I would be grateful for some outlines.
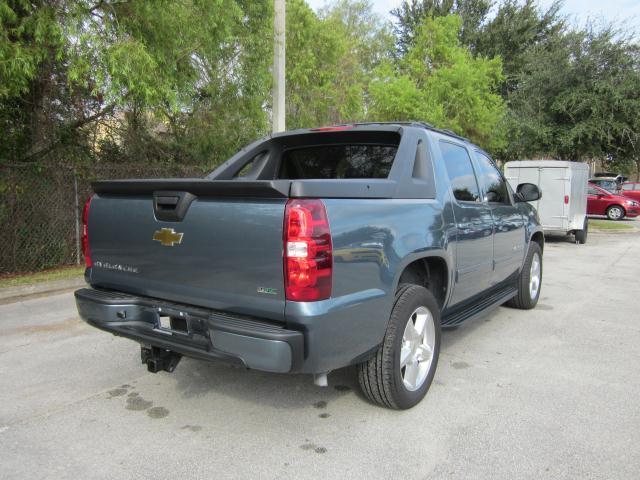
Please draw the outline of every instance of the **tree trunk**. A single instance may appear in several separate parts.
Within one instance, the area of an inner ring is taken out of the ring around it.
[[[27,150],[27,157],[39,151],[47,144],[48,116],[46,110],[47,98],[50,91],[50,65],[46,62],[40,66],[37,78],[33,80],[29,97],[28,111],[29,121],[29,142]]]

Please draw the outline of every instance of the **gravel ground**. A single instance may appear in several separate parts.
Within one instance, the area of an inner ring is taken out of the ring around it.
[[[68,293],[0,305],[0,478],[111,479],[150,478],[323,478],[586,479],[638,479],[640,470],[640,289],[640,234],[593,234],[583,247],[562,238],[549,239],[545,252],[545,271],[540,303],[533,312],[501,308],[465,326],[444,333],[440,362],[433,386],[423,402],[410,411],[394,412],[368,404],[358,391],[353,368],[331,373],[328,388],[314,387],[310,377],[275,375],[184,359],[173,374],[148,374],[139,361],[139,349],[134,343],[91,328],[78,320],[72,295]]]

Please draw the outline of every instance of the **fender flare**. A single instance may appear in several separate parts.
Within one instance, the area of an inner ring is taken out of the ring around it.
[[[421,251],[416,251],[406,255],[398,265],[395,273],[392,287],[394,292],[397,290],[401,276],[408,265],[418,260],[430,258],[439,258],[444,262],[447,270],[447,293],[446,293],[443,305],[446,305],[453,290],[453,283],[455,279],[455,263],[452,253],[442,249],[431,249],[433,250]]]

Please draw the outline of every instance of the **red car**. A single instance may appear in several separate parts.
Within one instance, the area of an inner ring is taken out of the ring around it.
[[[621,185],[621,194],[636,201],[640,201],[640,182],[626,182]]]
[[[626,216],[630,218],[637,217],[640,213],[640,202],[628,197],[611,193],[589,182],[588,189],[587,215],[605,215],[611,220],[619,220]]]

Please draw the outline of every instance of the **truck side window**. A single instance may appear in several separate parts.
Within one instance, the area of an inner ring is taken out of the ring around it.
[[[487,201],[490,203],[497,203],[510,204],[511,202],[505,181],[502,176],[489,157],[478,151],[476,151],[477,157],[480,168],[481,183],[487,196]]]
[[[442,153],[447,172],[450,180],[455,198],[460,201],[468,201],[475,202],[479,201],[480,197],[479,189],[476,176],[468,152],[464,147],[445,141],[440,141],[440,149]]]
[[[264,166],[264,162],[269,152],[265,151],[259,153],[252,158],[243,165],[236,173],[233,177],[235,179],[244,179],[258,173],[255,171],[260,169]]]

